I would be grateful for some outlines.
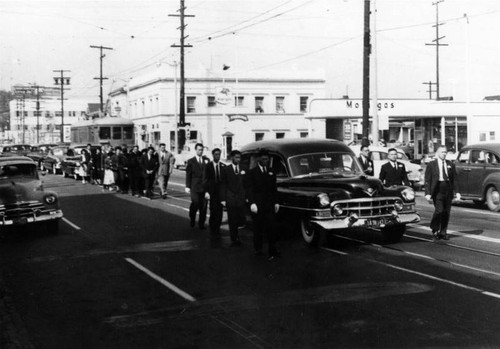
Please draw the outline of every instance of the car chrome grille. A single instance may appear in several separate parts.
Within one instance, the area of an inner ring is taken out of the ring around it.
[[[42,202],[36,201],[29,201],[27,202],[19,202],[11,204],[0,205],[0,215],[2,215],[4,219],[12,219],[21,217],[32,216],[39,212],[44,211],[44,206]]]
[[[332,211],[332,215],[335,215],[333,211],[333,207],[338,204],[342,206],[343,212],[342,217],[355,214],[360,218],[373,218],[387,216],[391,216],[395,208],[394,205],[397,200],[402,200],[397,197],[382,197],[378,198],[366,198],[346,200],[335,201],[331,203]]]

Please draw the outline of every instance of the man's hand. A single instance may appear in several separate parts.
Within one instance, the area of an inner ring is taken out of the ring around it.
[[[205,198],[206,200],[210,200],[210,195],[207,191],[205,194]]]
[[[428,201],[431,201],[431,195],[425,195],[425,199]]]
[[[459,193],[457,193],[455,194],[456,200],[459,200],[460,202],[461,198],[461,194]]]
[[[250,208],[251,212],[255,214],[259,213],[258,212],[258,209],[256,204],[255,203],[251,205]]]
[[[274,206],[275,213],[278,213],[280,206],[280,205],[276,203]]]
[[[191,191],[190,188],[186,187],[185,190],[186,193],[190,194]]]
[[[221,205],[224,207],[226,207],[226,201],[221,201]]]

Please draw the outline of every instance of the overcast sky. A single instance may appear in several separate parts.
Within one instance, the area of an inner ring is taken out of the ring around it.
[[[66,0],[62,1],[22,0],[8,1],[0,0],[0,89],[10,89],[11,84],[36,82],[42,85],[53,85],[53,70],[68,69],[72,84],[70,95],[98,98],[99,58],[98,50],[88,47],[94,45],[112,47],[113,51],[105,52],[104,75],[108,77],[105,94],[130,77],[155,68],[160,60],[171,63],[178,59],[178,49],[169,47],[179,39],[179,18],[167,16],[176,12],[180,1],[128,0]],[[196,17],[186,19],[187,43],[193,44],[186,57],[186,69],[198,70],[212,66],[216,75],[224,63],[231,66],[230,73],[239,76],[267,76],[272,71],[289,72],[290,76],[303,72],[322,70],[328,84],[327,96],[337,98],[347,93],[353,98],[362,96],[362,62],[363,0],[185,0],[186,12]],[[379,98],[428,98],[424,81],[435,80],[435,47],[425,45],[435,39],[435,7],[430,0],[377,0],[378,78]],[[465,98],[466,31],[468,26],[472,100],[480,100],[487,95],[500,94],[500,0],[446,0],[439,4],[440,20],[445,24],[440,27],[442,42],[450,45],[441,49],[441,96],[454,95],[459,101]],[[464,17],[465,12],[470,20],[468,25]]]

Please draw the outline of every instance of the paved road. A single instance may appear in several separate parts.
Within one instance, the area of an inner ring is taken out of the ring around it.
[[[466,203],[453,207],[450,241],[432,243],[427,225],[433,208],[419,194],[418,205],[423,218],[421,224],[411,226],[401,243],[383,246],[376,232],[357,231],[348,236],[333,236],[321,249],[308,249],[299,238],[282,229],[280,247],[283,258],[273,263],[252,254],[251,233],[247,228],[242,231],[243,247],[230,247],[226,224],[222,240],[209,239],[208,232],[189,227],[187,216],[188,198],[183,192],[183,172],[176,172],[172,179],[170,199],[146,200],[102,190],[98,187],[53,175],[44,176],[46,187],[59,192],[65,215],[58,236],[30,229],[0,234],[0,330],[0,347],[13,348],[315,348],[350,347],[500,347],[500,252],[499,215]]]

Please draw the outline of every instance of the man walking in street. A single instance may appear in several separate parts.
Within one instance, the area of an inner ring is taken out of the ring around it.
[[[388,149],[388,157],[389,161],[381,167],[379,178],[386,187],[403,185],[410,186],[405,166],[403,163],[397,161],[397,149],[393,148]]]
[[[373,162],[369,157],[369,146],[367,145],[362,145],[360,149],[360,155],[358,158],[359,161],[365,174],[369,176],[373,176],[374,174],[374,167]]]
[[[152,199],[153,195],[153,186],[155,181],[155,177],[158,166],[158,158],[154,154],[154,147],[149,147],[146,154],[143,155],[141,161],[143,172],[145,184],[145,195],[148,199]]]
[[[220,197],[221,175],[226,165],[220,162],[221,151],[218,147],[212,150],[213,161],[205,167],[204,176],[204,186],[206,191],[205,198],[210,201],[210,212],[209,225],[210,231],[213,236],[219,236],[223,213],[223,208]]]
[[[442,145],[437,149],[436,155],[436,159],[428,164],[425,173],[425,198],[429,201],[432,199],[435,209],[434,213],[431,219],[430,226],[433,236],[435,240],[441,239],[448,240],[447,229],[450,216],[452,199],[455,191],[456,198],[460,201],[461,195],[457,191],[456,173],[455,166],[452,162],[446,160],[447,151],[446,146]]]
[[[173,171],[174,167],[175,159],[174,155],[170,152],[166,150],[166,145],[161,142],[160,147],[158,154],[158,161],[159,165],[157,174],[157,178],[160,189],[162,199],[167,199],[167,189],[168,183],[170,176]]]
[[[268,241],[268,246],[269,260],[271,261],[280,256],[279,252],[276,247],[277,237],[275,223],[275,216],[279,209],[279,205],[277,202],[277,193],[276,176],[273,171],[269,168],[269,153],[265,150],[261,150],[258,154],[258,165],[249,171],[247,179],[247,189],[246,193],[250,207],[253,223],[253,242],[256,255],[262,255],[263,241],[265,236]]]
[[[139,147],[137,145],[132,148],[132,150],[128,155],[128,170],[129,184],[131,191],[132,195],[137,197],[141,195],[140,187],[140,183],[142,175],[142,170],[141,161],[142,155],[139,151]]]
[[[197,213],[199,210],[199,216],[198,225],[200,229],[205,229],[205,224],[207,209],[207,202],[205,198],[205,189],[203,183],[203,174],[205,167],[209,161],[206,157],[203,157],[204,145],[198,142],[195,146],[196,155],[187,161],[186,172],[186,186],[185,190],[191,197],[191,202],[189,210],[190,226],[194,227]]]
[[[240,166],[241,158],[241,153],[237,150],[233,150],[230,154],[232,163],[224,168],[222,172],[222,179],[220,195],[221,204],[227,208],[228,222],[232,246],[240,246],[241,244],[238,234],[238,227],[244,224],[245,220],[245,211],[246,197],[243,179],[245,175],[245,171],[241,170]]]

